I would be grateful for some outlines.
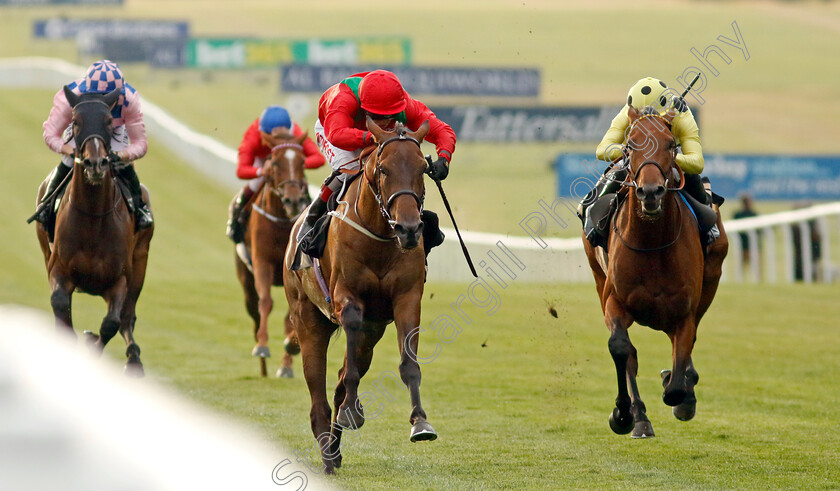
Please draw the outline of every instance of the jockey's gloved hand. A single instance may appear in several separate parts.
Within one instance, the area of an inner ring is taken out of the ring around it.
[[[445,179],[448,175],[449,169],[449,165],[446,159],[440,156],[437,160],[431,162],[429,172],[430,177],[436,181],[441,181]]]
[[[674,109],[680,113],[686,112],[689,108],[683,98],[678,96],[674,96],[671,100],[671,105]]]
[[[108,159],[111,164],[116,164],[121,162],[122,160],[118,154],[117,152],[111,151],[108,154]]]

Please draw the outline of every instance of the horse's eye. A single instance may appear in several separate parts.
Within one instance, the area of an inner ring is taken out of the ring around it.
[[[387,177],[388,176],[390,175],[390,171],[388,169],[384,168],[382,168],[380,172],[381,172],[382,175]]]

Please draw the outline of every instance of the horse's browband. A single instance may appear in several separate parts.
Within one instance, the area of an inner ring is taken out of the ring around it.
[[[278,149],[285,148],[293,148],[299,150],[303,150],[303,146],[299,144],[295,143],[282,143],[275,146],[271,149],[271,153]]]
[[[650,114],[642,115],[635,121],[633,123],[628,131],[628,135],[632,131],[636,124],[645,119],[650,118],[660,118],[665,124],[668,128],[671,124],[666,118],[657,113],[652,113]]]
[[[412,137],[408,136],[407,137],[405,133],[401,133],[399,136],[395,136],[386,140],[380,144],[377,153],[377,157],[379,157],[383,151],[385,146],[390,143],[396,141],[411,141],[418,145],[418,147],[421,147],[421,143],[416,139]]]

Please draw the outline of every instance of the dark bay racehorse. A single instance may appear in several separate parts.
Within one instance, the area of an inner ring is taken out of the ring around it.
[[[420,400],[419,387],[421,375],[417,356],[422,294],[424,287],[424,259],[421,212],[425,190],[423,181],[426,163],[420,149],[420,143],[429,131],[428,121],[412,134],[399,123],[393,131],[382,130],[368,117],[367,126],[379,146],[363,166],[363,174],[350,185],[342,204],[330,223],[326,251],[314,267],[292,272],[288,269],[294,259],[295,239],[287,249],[284,277],[292,321],[301,344],[304,373],[311,396],[311,428],[321,451],[325,474],[332,474],[341,464],[340,442],[342,430],[360,428],[365,420],[358,394],[359,381],[370,368],[374,346],[381,339],[388,323],[395,322],[401,359],[399,369],[402,380],[409,389],[411,402],[411,441],[433,440],[438,436],[428,422]],[[341,325],[347,337],[346,353],[333,400],[336,411],[332,426],[325,384],[327,347],[331,334]],[[315,270],[320,267],[329,300],[323,294]],[[301,223],[299,219],[292,234],[294,239]]]
[[[719,211],[717,221],[721,236],[704,250],[691,212],[676,190],[675,177],[682,174],[675,162],[676,144],[670,128],[674,113],[661,116],[650,107],[641,113],[631,107],[628,137],[629,161],[629,179],[622,192],[625,196],[614,216],[608,244],[609,255],[605,269],[601,248],[593,249],[587,240],[583,240],[610,335],[608,346],[616,367],[618,390],[616,406],[609,418],[611,430],[620,434],[632,433],[635,438],[652,437],[654,433],[636,384],[638,365],[637,353],[628,335],[628,328],[634,322],[665,332],[672,342],[673,369],[662,371],[664,391],[663,400],[680,420],[689,420],[695,415],[696,401],[694,389],[699,377],[691,358],[698,324],[714,298],[728,246]]]
[[[245,233],[245,246],[250,252],[252,270],[237,253],[236,258],[237,275],[244,291],[246,308],[254,323],[254,336],[257,343],[253,351],[254,356],[260,357],[261,375],[266,377],[267,371],[265,358],[270,355],[268,344],[268,318],[274,304],[271,295],[271,286],[283,286],[283,258],[294,221],[311,201],[304,175],[305,157],[302,144],[306,138],[306,134],[295,138],[290,135],[270,136],[272,151],[263,168],[264,183],[252,206]],[[279,373],[281,377],[293,377],[292,355],[299,353],[300,349],[287,312],[284,320],[286,337],[285,344],[285,353]]]
[[[93,93],[77,95],[65,86],[64,92],[73,110],[73,136],[76,146],[74,167],[71,182],[56,214],[54,244],[51,249],[48,233],[42,224],[37,223],[36,232],[45,259],[51,291],[51,305],[58,324],[68,327],[72,333],[71,298],[74,291],[100,296],[106,301],[108,309],[97,336],[87,331],[88,340],[96,351],[101,352],[110,339],[119,331],[126,340],[126,374],[143,377],[144,372],[140,357],[140,349],[134,339],[135,307],[144,282],[149,248],[153,226],[135,233],[134,214],[130,212],[116,182],[114,164],[109,158],[112,127],[111,111],[120,94],[118,89],[106,95]],[[38,198],[40,203],[47,182],[39,187]],[[148,191],[143,187],[143,199],[149,204]]]

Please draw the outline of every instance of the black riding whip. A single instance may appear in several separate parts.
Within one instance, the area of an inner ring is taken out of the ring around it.
[[[695,77],[692,81],[685,89],[680,96],[680,99],[683,99],[691,89],[700,77],[701,73],[698,71],[697,75]]]
[[[436,184],[442,198],[443,202],[452,222],[460,243],[463,252],[469,267],[473,276],[477,278],[478,276],[473,264],[467,248],[462,238],[452,212],[450,205],[442,187],[441,181],[432,178]],[[430,155],[426,155],[426,159],[429,165],[427,173],[431,176],[432,159]]]

